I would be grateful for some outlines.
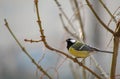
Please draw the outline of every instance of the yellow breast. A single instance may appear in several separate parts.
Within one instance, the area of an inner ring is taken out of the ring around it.
[[[90,52],[86,51],[80,51],[74,50],[74,49],[70,47],[69,50],[70,53],[76,57],[83,58],[85,58],[89,56],[90,54]]]

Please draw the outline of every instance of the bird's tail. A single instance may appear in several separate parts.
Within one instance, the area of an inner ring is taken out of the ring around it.
[[[95,51],[107,53],[111,53],[112,54],[114,52],[110,51],[100,50],[96,48],[93,48]]]
[[[108,51],[100,50],[96,50],[99,52],[110,53],[112,54],[113,52],[112,51]]]

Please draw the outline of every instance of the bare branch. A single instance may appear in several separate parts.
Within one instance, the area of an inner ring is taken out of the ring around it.
[[[44,32],[42,27],[39,13],[38,4],[39,3],[35,3],[36,8],[37,18],[39,20],[37,20],[40,31],[41,35],[41,38],[46,48],[47,48],[52,51],[54,51],[65,56],[76,63],[80,66],[81,66],[87,70],[91,73],[96,77],[99,79],[103,79],[101,77],[97,75],[97,74],[87,67],[77,60],[77,59],[70,56],[62,51],[56,49],[48,45],[48,44],[45,37]]]
[[[90,56],[90,57],[95,65],[99,70],[103,76],[107,79],[109,79],[109,77],[102,67],[100,66],[102,65],[99,65],[95,58],[93,57],[95,56]]]
[[[25,43],[26,42],[34,43],[32,42],[37,43],[43,41],[41,40],[34,40],[30,39],[32,40],[24,39]]]
[[[116,24],[117,22],[117,21],[114,16],[113,14],[112,16],[112,14],[105,4],[104,5],[103,0],[99,0],[99,1],[103,6],[108,13],[114,21]]]
[[[108,23],[107,25],[109,28],[111,21],[112,23],[113,18],[111,18]],[[120,8],[120,7],[118,7],[113,14],[113,17],[116,13]],[[113,38],[113,35],[107,45],[108,47],[111,42]],[[115,32],[117,29],[116,27]],[[116,16],[115,15],[115,17],[116,17]]]
[[[120,39],[120,19],[117,24],[115,33],[114,34],[114,46],[113,51],[114,51],[112,59],[111,72],[110,77],[113,79],[115,79],[116,71],[117,57],[118,59],[117,55],[118,57],[118,52]]]
[[[59,4],[58,0],[54,0],[58,7],[61,13],[63,14],[67,21],[70,25],[71,27],[74,31],[75,32],[76,32],[76,28],[75,30],[74,26],[70,21],[68,17],[61,7],[60,2]]]
[[[119,38],[118,37],[114,37],[114,47],[113,51],[114,51],[112,59],[111,70],[111,74],[110,75],[111,79],[115,79],[116,70],[117,58],[118,54],[119,42]]]
[[[120,8],[120,7],[118,7],[113,14],[113,17],[116,13]],[[111,18],[108,23],[107,25],[109,26],[111,22],[113,19],[114,18]],[[116,17],[116,16],[115,15],[115,17]],[[116,23],[117,23],[117,22],[116,21]]]
[[[76,38],[77,39],[79,39],[79,37],[75,34],[70,31],[66,26],[63,20],[62,15],[63,14],[59,14],[61,22],[62,22],[63,26],[66,31],[67,32],[72,36]]]
[[[93,8],[90,3],[89,0],[86,0],[87,3],[89,7],[97,19],[102,25],[106,30],[113,34],[114,34],[114,31],[112,30],[102,21]]]
[[[74,1],[76,8],[77,12],[78,20],[80,27],[80,28],[82,32],[83,39],[81,40],[85,40],[85,35],[84,28],[81,15],[80,12],[79,8],[80,10],[77,0],[74,0]]]
[[[4,22],[5,20],[5,26],[6,26],[10,33],[13,37],[22,50],[28,57],[32,62],[39,70],[40,71],[44,74],[50,79],[52,79],[50,75],[39,65],[37,63],[31,56],[27,51],[21,44],[13,33],[11,29],[9,27],[7,20],[5,18]]]

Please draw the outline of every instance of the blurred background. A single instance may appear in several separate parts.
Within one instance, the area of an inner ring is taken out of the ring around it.
[[[0,52],[0,79],[39,79],[41,72],[38,73],[38,76],[36,76],[36,68],[35,66],[30,60],[23,52],[17,44],[5,26],[4,19],[6,18],[9,24],[9,25],[13,32],[21,43],[28,51],[33,58],[38,62],[43,55],[46,54],[40,63],[40,64],[44,69],[49,70],[48,72],[52,75],[54,75],[55,71],[50,67],[56,67],[56,65],[60,63],[60,61],[64,60],[65,58],[54,52],[49,50],[44,47],[43,43],[28,43],[23,40],[26,39],[32,39],[39,40],[40,35],[38,26],[36,21],[37,21],[34,2],[33,0],[0,0]],[[64,51],[68,54],[65,41],[67,38],[72,37],[71,35],[66,32],[61,22],[59,15],[60,12],[54,0],[39,0],[39,10],[41,18],[43,28],[44,28],[45,35],[49,45],[58,49]],[[104,50],[108,50],[112,51],[113,47],[112,42],[112,40],[109,46],[107,46],[112,36],[112,35],[103,28],[98,22],[86,4],[87,3],[83,0],[83,1],[78,0],[78,2],[82,2],[84,7],[82,8],[83,12],[82,15],[84,26],[86,38],[86,43],[92,46],[97,47]],[[96,59],[99,63],[104,69],[107,73],[108,74],[110,74],[111,63],[111,59],[112,55],[108,54],[103,54],[99,53],[94,55]],[[71,71],[70,62],[66,60],[58,70],[59,75],[59,79],[75,79],[74,76]],[[91,1],[91,2],[98,14],[102,19],[107,24],[110,19],[110,17],[97,1],[98,0],[96,0]],[[61,4],[63,9],[66,13],[69,18],[73,16],[73,11],[71,8],[71,4],[72,0],[59,0],[60,4]],[[105,3],[112,13],[120,6],[120,1],[118,0],[104,0]],[[120,74],[120,64],[117,64],[117,74]],[[115,25],[113,21],[110,26],[111,28],[115,28]],[[77,24],[74,25],[79,26],[76,22],[76,18],[74,16],[73,21],[73,22]],[[118,12],[118,17],[116,17],[118,20],[120,9]],[[118,63],[120,63],[120,60],[118,59]],[[44,79],[48,79],[45,76]],[[79,27],[75,27],[76,29]]]

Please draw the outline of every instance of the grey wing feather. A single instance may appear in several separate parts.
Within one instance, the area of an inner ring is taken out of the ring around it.
[[[85,44],[78,50],[85,51],[87,50],[88,51],[93,51],[95,50],[91,47]]]
[[[96,51],[108,53],[114,53],[110,51],[106,51],[100,50],[96,48],[91,47],[85,44],[81,43],[78,41],[73,45],[72,46],[75,50],[82,51],[91,51],[89,52]]]
[[[95,50],[91,47],[85,44],[78,42],[76,42],[72,47],[77,50],[80,51],[87,51],[85,50],[89,51],[93,51]]]

